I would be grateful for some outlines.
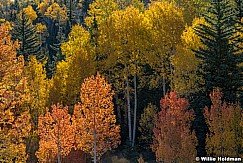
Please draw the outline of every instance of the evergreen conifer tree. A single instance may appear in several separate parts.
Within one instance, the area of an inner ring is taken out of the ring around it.
[[[196,56],[202,60],[201,66],[203,70],[202,74],[204,78],[205,82],[205,89],[207,96],[214,88],[218,87],[221,88],[224,93],[224,99],[232,102],[236,101],[238,92],[239,94],[239,89],[242,85],[242,69],[238,66],[242,61],[242,54],[239,54],[240,49],[239,44],[239,38],[236,34],[237,31],[233,21],[236,20],[237,10],[233,6],[230,0],[212,0],[211,5],[208,10],[203,16],[207,22],[207,26],[202,24],[195,28],[196,33],[201,37],[201,40],[205,47],[202,47],[198,50],[193,50],[196,52]]]
[[[20,47],[17,53],[18,56],[23,55],[24,57],[25,62],[27,62],[29,56],[32,55],[36,55],[38,60],[43,58],[43,56],[41,56],[38,36],[36,30],[35,26],[33,26],[31,21],[25,16],[25,12],[22,10],[18,17],[16,21],[13,29],[12,34],[14,40],[18,40],[20,43]]]
[[[63,54],[62,53],[61,48],[61,44],[65,42],[66,41],[66,37],[64,32],[63,31],[63,26],[62,28],[59,24],[59,27],[56,38],[57,42],[58,43],[53,43],[53,45],[50,44],[50,48],[54,51],[55,51],[55,54],[51,55],[50,54],[48,58],[47,69],[47,76],[50,78],[55,71],[56,70],[56,66],[58,62],[63,60],[65,58]]]
[[[237,8],[238,12],[237,16],[239,19],[239,20],[243,18],[243,0],[235,0],[235,1]]]

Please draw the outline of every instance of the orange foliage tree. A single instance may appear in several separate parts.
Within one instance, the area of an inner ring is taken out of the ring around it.
[[[11,42],[11,36],[9,33],[10,27],[5,23],[0,26],[0,162],[25,162],[27,158],[26,151],[25,153],[26,146],[23,139],[27,137],[31,127],[30,124],[30,116],[28,110],[24,106],[28,100],[28,92],[26,86],[26,81],[23,75],[23,70],[24,64],[23,57],[16,57],[16,50],[19,46],[17,42]]]
[[[120,142],[120,126],[116,124],[116,118],[114,114],[114,108],[112,100],[112,97],[114,93],[111,89],[111,85],[107,83],[103,77],[102,78],[98,72],[97,77],[93,76],[89,78],[85,79],[84,83],[82,84],[80,97],[82,103],[74,106],[74,111],[75,123],[77,131],[75,141],[76,139],[77,147],[78,148],[90,154],[94,157],[94,161],[98,160],[99,160],[102,155],[107,151],[117,147]]]
[[[73,146],[74,140],[75,129],[71,122],[71,117],[68,113],[68,107],[66,107],[62,108],[62,105],[58,104],[56,105],[52,105],[52,111],[50,112],[46,109],[46,114],[42,115],[39,117],[38,128],[38,133],[40,137],[40,140],[39,145],[40,145],[39,149],[36,153],[37,156],[40,162],[46,162],[51,160],[55,160],[56,155],[57,157],[58,163],[62,162],[61,161],[61,157],[64,156],[68,155],[71,150]]]
[[[183,98],[178,98],[176,91],[174,91],[164,97],[165,98],[160,100],[161,110],[157,115],[156,113],[154,121],[155,124],[153,141],[152,150],[155,152],[157,161],[172,162],[193,162],[195,158],[196,154],[196,138],[195,133],[190,131],[191,122],[193,119],[193,112],[190,110],[188,110],[189,104],[187,100]]]
[[[224,156],[239,157],[239,154],[241,149],[242,131],[242,127],[240,126],[241,116],[241,110],[240,105],[236,104],[229,104],[222,100],[223,94],[219,89],[215,89],[210,95],[211,100],[212,104],[210,108],[206,107],[205,110],[204,114],[206,121],[207,124],[209,128],[210,132],[207,136],[206,141],[206,147],[207,153],[213,156]]]

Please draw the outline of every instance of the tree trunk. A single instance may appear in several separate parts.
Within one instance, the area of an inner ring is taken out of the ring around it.
[[[94,132],[94,163],[97,163],[97,151],[96,138],[96,132]]]
[[[136,128],[136,120],[137,106],[137,80],[136,82],[137,78],[136,73],[134,76],[134,119],[133,130],[133,134],[132,147],[134,147],[135,142]]]
[[[96,142],[97,144],[96,140],[97,142],[96,128],[96,109],[95,111],[96,107],[95,106],[94,111],[94,124],[93,128],[94,136],[94,163],[98,162],[97,161],[97,145]]]
[[[119,124],[121,124],[121,109],[119,105],[117,107],[117,119]],[[115,94],[116,103],[117,103],[119,99],[117,94]],[[110,81],[110,83],[111,83],[111,82]]]
[[[171,57],[172,56],[175,54],[175,50],[176,50],[174,46],[173,45],[169,54],[169,61]],[[171,61],[169,63],[170,74],[172,77],[173,74],[171,73],[173,73]]]
[[[165,80],[164,73],[162,77],[163,87],[163,95],[164,97],[166,93],[166,89],[165,91],[166,87],[165,84]]]
[[[58,137],[57,141],[58,145],[58,163],[61,163],[61,155],[60,142],[60,127],[58,123]]]
[[[61,158],[60,145],[60,140],[58,140],[58,163],[61,163]]]
[[[128,73],[126,70],[126,94],[127,100],[128,114],[128,122],[129,136],[129,141],[132,142],[132,136],[131,121],[131,111],[130,100],[129,85],[128,77]]]

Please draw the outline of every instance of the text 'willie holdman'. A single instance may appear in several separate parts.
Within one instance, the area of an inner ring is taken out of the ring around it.
[[[214,162],[219,161],[231,162],[232,160],[232,162],[236,161],[239,162],[237,161],[241,162],[242,160],[242,158],[236,157],[200,157],[200,161],[216,161]]]

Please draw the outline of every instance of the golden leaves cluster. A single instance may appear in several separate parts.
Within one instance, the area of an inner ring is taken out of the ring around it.
[[[67,18],[67,12],[66,7],[65,5],[61,6],[57,3],[55,2],[51,4],[47,9],[44,15],[53,19],[53,20],[57,20],[59,21],[60,19],[60,22],[65,22]]]
[[[113,67],[117,62],[121,63],[127,67],[124,71],[128,71],[129,73],[134,74],[137,68],[135,67],[134,60],[137,60],[137,62],[142,62],[143,54],[145,54],[149,44],[149,32],[151,28],[151,24],[149,24],[149,20],[139,10],[133,6],[130,6],[126,8],[127,9],[114,11],[107,21],[107,22],[100,26],[98,42],[99,46],[98,52],[102,54],[107,55],[108,60],[105,64],[105,67]],[[123,76],[122,73],[118,75]]]
[[[179,94],[187,95],[189,94],[200,90],[200,85],[204,82],[201,76],[198,75],[198,67],[200,63],[200,60],[196,57],[195,52],[191,51],[193,50],[191,49],[198,50],[200,46],[201,48],[203,45],[200,40],[199,36],[197,36],[194,30],[194,28],[200,24],[206,24],[205,20],[202,18],[195,18],[191,26],[186,26],[186,27],[181,36],[181,43],[179,43],[176,47],[175,56],[174,54],[171,58],[171,62],[174,67],[176,67],[173,72],[173,88],[177,90]]]
[[[36,26],[37,33],[44,33],[47,29],[46,25],[45,25],[41,23],[37,23]]]
[[[73,105],[80,101],[79,97],[81,85],[83,83],[84,79],[88,77],[93,74],[95,69],[94,62],[94,50],[90,43],[90,36],[89,32],[85,30],[82,26],[78,25],[74,25],[69,35],[68,41],[63,43],[61,46],[62,54],[65,55],[65,60],[58,63],[57,65],[56,72],[52,78],[53,86],[51,89],[52,90],[50,96],[52,102],[54,103],[61,102],[65,105]]]
[[[90,16],[86,17],[85,22],[91,29],[95,17],[96,20],[98,25],[102,25],[100,24],[105,23],[111,14],[118,9],[117,3],[116,3],[112,0],[97,0],[90,4],[90,8],[88,12],[89,15]]]
[[[29,105],[30,109],[30,113],[32,117],[32,122],[35,124],[34,127],[36,131],[37,127],[38,117],[45,112],[45,108],[50,105],[48,100],[49,98],[50,89],[52,85],[52,84],[51,80],[47,79],[46,74],[46,72],[44,68],[44,65],[37,60],[35,56],[31,56],[30,55],[28,64],[25,67],[25,75],[27,80],[27,84],[29,89],[30,98]]]
[[[23,8],[23,12],[25,12],[26,17],[32,21],[36,19],[37,18],[37,14],[36,13],[33,9],[31,5],[27,6],[29,7]]]
[[[42,14],[43,15],[44,15],[48,7],[48,2],[46,1],[44,1],[40,3],[37,8],[38,12]]]

